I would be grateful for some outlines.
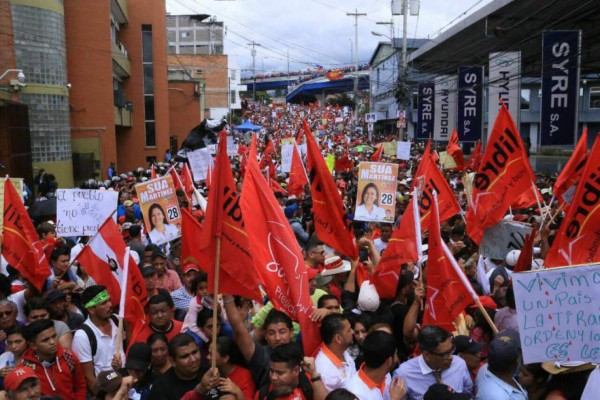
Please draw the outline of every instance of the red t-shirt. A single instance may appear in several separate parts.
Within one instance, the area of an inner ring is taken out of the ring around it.
[[[289,395],[284,397],[277,397],[277,400],[307,400],[304,395],[300,389],[301,388],[295,388],[293,392]],[[262,400],[260,399],[259,398],[259,393],[257,392],[254,398],[254,400]]]
[[[135,337],[136,342],[146,342],[147,338],[154,333],[158,332],[154,330],[149,326],[149,323],[146,323],[136,338]],[[166,332],[161,332],[166,336],[169,341],[176,335],[180,333],[183,325],[182,321],[172,320],[173,325],[170,331]]]
[[[229,374],[228,378],[240,388],[247,400],[254,398],[256,393],[256,388],[250,371],[244,367],[236,366],[233,371]]]

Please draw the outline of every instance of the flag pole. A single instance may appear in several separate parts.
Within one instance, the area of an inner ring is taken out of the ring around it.
[[[211,353],[211,368],[216,368],[217,337],[218,329],[217,330],[218,322],[217,320],[218,316],[218,304],[219,282],[220,261],[221,245],[221,238],[219,234],[216,238],[215,266],[214,285],[214,293],[213,316],[212,314],[213,323],[212,340],[210,349]]]
[[[118,207],[112,211],[112,212],[103,222],[99,227],[95,234],[90,238],[84,247],[89,245],[88,244],[100,233],[100,228],[110,219],[111,219],[118,209]],[[69,268],[74,264],[82,253],[83,249],[82,247],[82,251],[79,252],[76,257],[72,260],[71,261],[68,267]]]
[[[121,355],[123,336],[123,323],[127,289],[129,266],[130,252],[130,248],[128,245],[125,250],[125,256],[122,273],[120,285],[121,285],[121,294],[119,307],[117,339],[116,349],[115,353],[119,359]]]
[[[534,195],[536,199],[537,204],[540,211],[540,215],[542,218],[543,221],[545,217],[545,215],[544,208],[543,208],[539,198],[537,188],[533,180],[531,182]]]

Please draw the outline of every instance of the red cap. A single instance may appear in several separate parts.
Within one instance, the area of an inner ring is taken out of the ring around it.
[[[30,368],[25,366],[19,366],[6,375],[4,381],[4,387],[5,389],[14,391],[18,389],[22,382],[30,378],[38,378],[34,371]]]
[[[200,272],[200,267],[197,265],[192,263],[188,263],[184,265],[182,269],[184,275],[185,274],[192,270],[194,270],[198,272]]]

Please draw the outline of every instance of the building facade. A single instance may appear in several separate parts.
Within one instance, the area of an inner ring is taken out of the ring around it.
[[[224,24],[205,14],[197,15],[167,15],[168,54],[185,54],[216,55],[223,54]]]

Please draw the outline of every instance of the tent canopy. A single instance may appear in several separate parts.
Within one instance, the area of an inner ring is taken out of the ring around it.
[[[262,129],[262,128],[263,127],[252,124],[249,120],[245,120],[241,125],[235,126],[235,129],[241,131],[258,131]]]

